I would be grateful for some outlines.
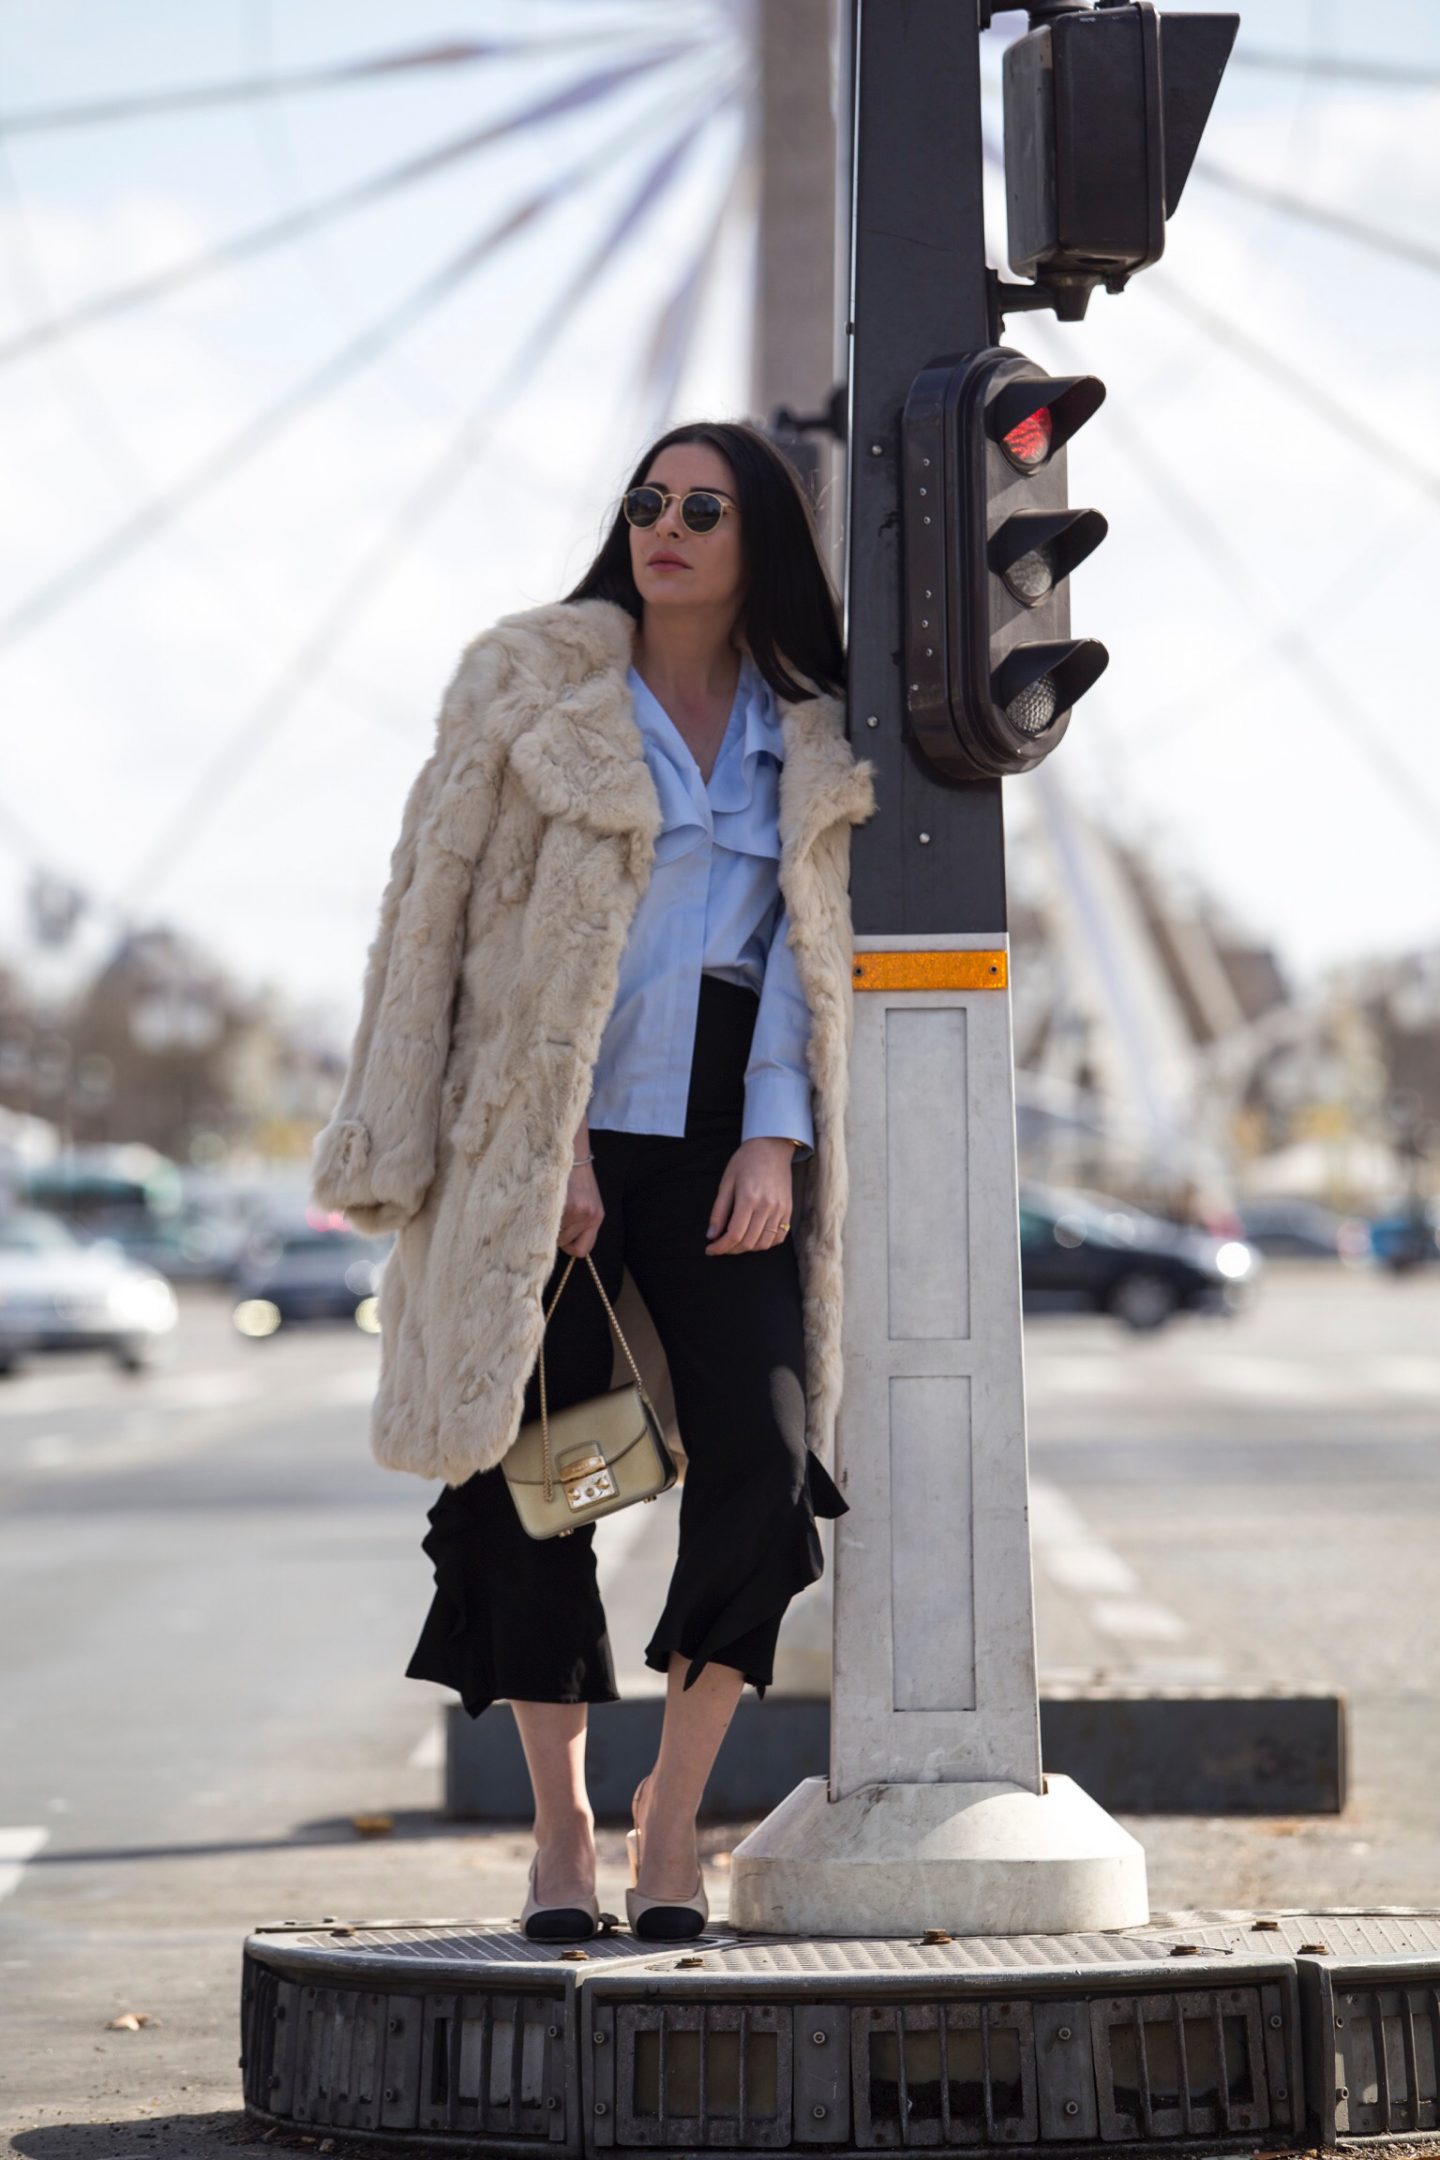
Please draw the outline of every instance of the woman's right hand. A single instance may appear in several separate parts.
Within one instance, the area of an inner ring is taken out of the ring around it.
[[[559,1237],[561,1251],[579,1258],[587,1256],[593,1250],[604,1214],[599,1188],[593,1167],[587,1164],[572,1169],[569,1176]]]

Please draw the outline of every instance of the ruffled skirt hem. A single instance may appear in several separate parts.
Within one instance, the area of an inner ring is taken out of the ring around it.
[[[761,1699],[773,1679],[773,1657],[781,1623],[792,1599],[823,1576],[823,1552],[815,1518],[833,1519],[848,1512],[848,1505],[815,1452],[807,1454],[803,1501],[771,1529],[739,1585],[702,1624],[682,1586],[674,1582],[663,1613],[643,1656],[648,1668],[666,1673],[675,1653],[691,1660],[683,1685],[688,1690],[708,1663],[720,1663],[739,1670]]]

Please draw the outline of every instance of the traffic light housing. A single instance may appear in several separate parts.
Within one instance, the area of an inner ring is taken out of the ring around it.
[[[1070,316],[1082,314],[1090,287],[1098,281],[1117,291],[1134,272],[1160,259],[1167,220],[1177,207],[1237,33],[1238,15],[1177,12],[1161,16],[1149,0],[1100,0],[1100,5],[1060,7],[1008,46],[1003,61],[1004,145],[1011,268],[1050,285]]]
[[[939,359],[917,375],[905,404],[902,427],[903,586],[906,710],[914,743],[933,768],[953,781],[998,777],[1030,771],[1061,741],[1074,703],[1102,674],[1109,656],[1099,641],[1070,636],[1068,578],[1104,537],[1108,526],[1099,511],[1069,507],[1065,445],[1101,405],[1105,388],[1095,376],[1050,377],[1021,353],[993,346],[976,354]]]

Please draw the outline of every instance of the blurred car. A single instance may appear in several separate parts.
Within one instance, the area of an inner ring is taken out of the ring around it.
[[[236,1256],[236,1240],[220,1221],[191,1212],[169,1220],[128,1220],[101,1226],[100,1234],[121,1247],[134,1260],[155,1269],[171,1281],[221,1283],[231,1278]]]
[[[1279,1198],[1246,1200],[1237,1208],[1240,1230],[1246,1242],[1266,1254],[1277,1257],[1338,1259],[1353,1265],[1370,1256],[1370,1228],[1362,1217],[1344,1214],[1312,1200]]]
[[[95,1349],[110,1353],[125,1370],[140,1371],[154,1362],[158,1345],[176,1326],[178,1311],[174,1293],[161,1274],[132,1260],[111,1240],[82,1241],[62,1220],[39,1210],[21,1208],[0,1213],[0,1373],[10,1373],[32,1353]]]
[[[377,1301],[380,1277],[394,1235],[384,1239],[362,1236],[337,1217],[271,1226],[255,1234],[245,1248],[233,1276],[236,1296],[233,1318],[238,1331],[252,1340],[263,1340],[288,1323],[341,1319],[353,1321],[367,1332],[378,1332]]]
[[[16,1202],[58,1217],[84,1236],[110,1236],[122,1228],[173,1217],[183,1203],[183,1180],[179,1167],[143,1143],[99,1143],[70,1148],[54,1160],[28,1168],[19,1178]]]
[[[1440,1258],[1440,1201],[1432,1199],[1417,1209],[1411,1205],[1399,1205],[1371,1222],[1369,1226],[1369,1249],[1374,1261],[1397,1273]]]
[[[1022,1184],[1019,1196],[1020,1257],[1023,1307],[1033,1311],[1086,1311],[1109,1314],[1138,1332],[1158,1328],[1184,1310],[1232,1315],[1250,1305],[1263,1263],[1257,1251],[1242,1239],[1216,1237],[1203,1230],[1167,1221],[1119,1201],[1066,1189]]]

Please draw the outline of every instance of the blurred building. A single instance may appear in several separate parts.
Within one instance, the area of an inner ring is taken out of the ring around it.
[[[8,1159],[42,1160],[64,1146],[116,1142],[144,1144],[183,1167],[304,1161],[315,1129],[328,1116],[343,1073],[344,1059],[308,1015],[295,1016],[277,990],[242,988],[194,941],[167,927],[125,933],[91,972],[61,995],[43,999],[13,970],[0,969],[0,1129]]]
[[[1440,953],[1418,954],[1331,972],[1319,986],[1292,985],[1274,952],[1192,880],[1179,881],[1155,855],[1104,830],[1063,795],[1053,793],[1033,846],[1013,851],[1010,920],[1018,1141],[1022,1176],[1103,1188],[1176,1214],[1206,1214],[1260,1192],[1314,1197],[1344,1208],[1383,1205],[1406,1191],[1418,1148],[1421,1181],[1440,1185]]]

